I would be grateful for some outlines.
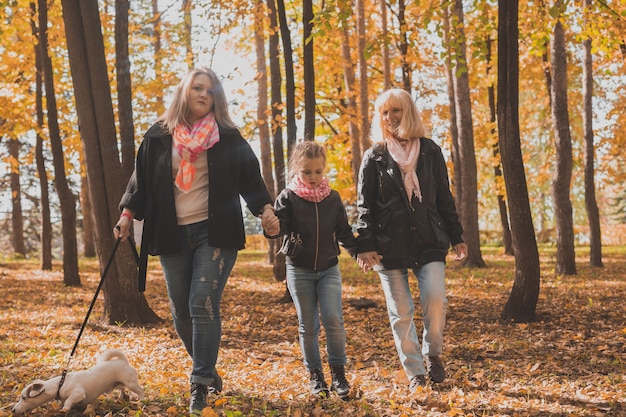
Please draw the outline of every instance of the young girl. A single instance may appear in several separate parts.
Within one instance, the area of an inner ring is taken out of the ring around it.
[[[337,191],[331,190],[328,180],[324,175],[326,159],[324,147],[312,141],[304,141],[295,146],[290,159],[289,170],[291,179],[286,189],[281,192],[275,203],[275,213],[280,221],[280,233],[283,237],[282,252],[286,255],[287,285],[295,305],[299,321],[300,343],[305,365],[310,372],[310,388],[312,394],[325,396],[329,394],[329,388],[324,378],[319,348],[320,313],[326,334],[328,359],[332,378],[330,389],[344,399],[349,396],[350,386],[345,376],[346,355],[345,350],[346,336],[342,312],[342,279],[338,264],[339,243],[354,257],[357,243],[347,219],[345,208]]]

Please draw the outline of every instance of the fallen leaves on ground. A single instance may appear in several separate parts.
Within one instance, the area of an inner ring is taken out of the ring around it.
[[[412,395],[408,389],[408,380],[400,368],[386,314],[384,299],[376,274],[362,274],[353,261],[343,254],[341,261],[344,285],[344,316],[347,335],[347,375],[353,387],[353,399],[344,402],[332,394],[328,399],[314,398],[308,394],[308,374],[303,365],[298,339],[298,323],[293,305],[276,302],[285,292],[285,283],[276,282],[262,252],[242,251],[226,288],[222,304],[223,336],[218,367],[224,381],[224,391],[211,399],[202,416],[351,416],[355,417],[376,416],[394,417],[415,416],[626,416],[626,313],[626,249],[605,250],[605,268],[590,268],[581,257],[576,277],[554,275],[554,253],[542,251],[542,281],[536,321],[529,323],[502,322],[499,317],[513,282],[514,259],[499,254],[497,249],[484,249],[487,268],[467,269],[450,262],[447,271],[448,315],[443,356],[448,376],[444,384],[430,385]],[[9,417],[23,387],[37,378],[47,379],[60,374],[66,368],[71,350],[100,278],[96,260],[81,261],[82,288],[64,288],[59,264],[52,272],[38,271],[36,261],[0,262],[0,297],[2,301],[0,337],[0,417]],[[147,297],[152,308],[165,320],[161,325],[141,328],[102,325],[101,300],[97,303],[68,370],[89,369],[104,348],[124,349],[147,394],[143,401],[114,392],[89,405],[72,409],[66,416],[144,416],[163,417],[188,415],[190,361],[172,326],[164,282],[157,262],[151,260]],[[55,401],[33,411],[34,416],[59,416],[61,405]],[[377,303],[373,308],[354,308],[347,301],[364,297]],[[417,285],[413,277],[410,284],[418,301]],[[326,344],[322,330],[321,343]]]

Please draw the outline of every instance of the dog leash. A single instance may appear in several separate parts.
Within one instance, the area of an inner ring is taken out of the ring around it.
[[[56,399],[60,400],[60,391],[65,381],[69,366],[69,364],[77,348],[80,339],[82,335],[101,289],[104,283],[105,278],[112,263],[120,242],[122,238],[118,238],[115,243],[112,252],[106,265],[99,283],[79,332],[65,367],[61,375],[61,378],[57,390]],[[139,257],[133,239],[129,236],[127,239],[132,249],[133,255],[138,265],[139,262]],[[119,226],[115,227],[119,230]]]

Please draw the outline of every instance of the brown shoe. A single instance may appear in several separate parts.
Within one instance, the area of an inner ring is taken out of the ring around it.
[[[439,356],[428,356],[426,361],[428,373],[431,380],[435,383],[440,383],[444,381],[446,377],[444,367],[442,362]]]

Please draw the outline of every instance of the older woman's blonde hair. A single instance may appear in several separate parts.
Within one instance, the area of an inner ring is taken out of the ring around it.
[[[213,98],[213,110],[217,122],[219,126],[231,128],[236,128],[228,112],[228,104],[221,81],[214,71],[205,67],[190,70],[188,74],[177,85],[172,103],[160,117],[158,121],[171,133],[177,125],[182,123],[188,125],[187,117],[190,109],[189,102],[189,95],[192,83],[197,76],[202,74],[209,77],[211,84],[211,94]]]
[[[410,139],[421,138],[427,133],[416,106],[411,96],[407,91],[397,88],[384,91],[376,100],[374,106],[374,112],[371,129],[371,137],[373,142],[381,142],[392,137],[391,133],[384,128],[383,121],[383,112],[391,108],[401,108],[403,111],[403,115],[399,125],[396,130],[397,137],[401,138]]]

